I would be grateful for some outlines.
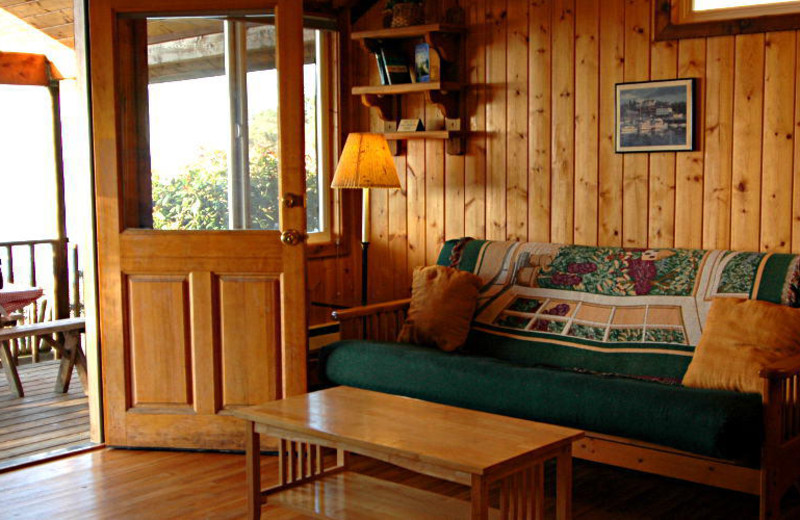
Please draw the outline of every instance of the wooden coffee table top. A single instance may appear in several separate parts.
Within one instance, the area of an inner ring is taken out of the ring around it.
[[[237,410],[235,416],[288,433],[308,436],[356,451],[360,448],[373,452],[378,451],[424,462],[457,471],[481,475],[521,457],[536,456],[573,442],[583,436],[583,431],[438,404],[415,399],[342,386]]]

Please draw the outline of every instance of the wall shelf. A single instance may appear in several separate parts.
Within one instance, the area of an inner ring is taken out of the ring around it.
[[[386,132],[384,135],[387,140],[399,140],[422,139],[440,139],[444,140],[456,137],[459,132],[443,130],[437,131],[428,131],[406,132]]]
[[[436,81],[385,85],[362,85],[352,87],[352,94],[360,97],[364,105],[376,109],[380,117],[385,123],[385,133],[388,140],[399,141],[410,139],[438,139],[446,141],[446,149],[448,154],[464,154],[465,136],[463,132],[462,86],[463,70],[462,35],[465,31],[464,26],[442,23],[436,23],[416,26],[359,31],[351,34],[351,39],[359,41],[367,52],[377,52],[391,40],[393,46],[404,49],[409,58],[408,63],[412,68],[414,47],[422,39],[430,46],[432,69],[431,78],[443,78]],[[402,113],[400,104],[402,95],[423,93],[427,103],[438,107],[445,119],[445,130],[401,133],[395,132]],[[395,147],[397,154],[400,147]]]

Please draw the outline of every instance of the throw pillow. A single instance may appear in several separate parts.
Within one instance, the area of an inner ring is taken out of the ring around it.
[[[713,302],[699,343],[682,383],[690,387],[731,390],[759,394],[762,390],[762,381],[759,375],[761,369],[778,360],[800,353],[800,310],[763,301],[728,298],[716,298]]]
[[[476,307],[479,289],[482,285],[481,278],[469,272],[443,266],[437,265],[416,269],[413,274],[411,301],[406,320],[398,337],[399,342],[439,347],[442,351],[454,351],[465,344]]]

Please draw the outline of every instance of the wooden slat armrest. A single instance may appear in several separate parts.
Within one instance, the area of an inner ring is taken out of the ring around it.
[[[795,355],[776,362],[769,366],[763,368],[760,372],[760,377],[768,379],[784,379],[800,373],[800,355]]]
[[[394,311],[408,307],[410,303],[410,298],[397,300],[381,303],[355,307],[348,309],[334,311],[331,318],[336,321],[344,321]]]

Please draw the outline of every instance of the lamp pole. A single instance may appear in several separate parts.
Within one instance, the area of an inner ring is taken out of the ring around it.
[[[370,189],[365,187],[362,191],[362,239],[361,243],[362,251],[362,260],[361,287],[362,305],[366,305],[368,300],[368,251],[370,239],[371,213],[370,215]]]

